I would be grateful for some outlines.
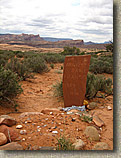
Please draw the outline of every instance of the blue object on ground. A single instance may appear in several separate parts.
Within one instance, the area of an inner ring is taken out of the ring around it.
[[[67,112],[73,109],[75,109],[81,111],[85,111],[86,110],[85,105],[81,106],[77,106],[73,105],[74,106],[70,107],[63,108],[63,111]]]

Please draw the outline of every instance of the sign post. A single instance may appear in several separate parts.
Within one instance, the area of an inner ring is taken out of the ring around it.
[[[78,56],[67,56],[65,59],[64,65],[63,82],[63,87],[64,103],[64,107],[69,107],[73,105],[78,106],[82,106],[85,96],[86,90],[86,86],[87,74],[89,70],[90,61],[91,57],[91,55],[82,55]]]

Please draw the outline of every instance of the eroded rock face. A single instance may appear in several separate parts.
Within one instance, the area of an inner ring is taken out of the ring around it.
[[[3,124],[8,126],[12,126],[16,124],[16,120],[13,118],[7,115],[1,115],[0,118],[0,125]]]
[[[20,135],[16,132],[18,131],[16,131],[10,127],[8,127],[5,125],[1,125],[0,128],[0,132],[5,134],[5,136],[6,136],[8,141],[13,141]]]
[[[7,143],[7,138],[4,133],[0,133],[0,145],[3,145]]]
[[[92,126],[88,126],[88,128],[87,126],[84,132],[84,134],[90,138],[91,140],[95,141],[99,141],[100,137],[99,139],[99,134],[96,128]]]
[[[23,147],[19,144],[16,142],[13,142],[9,143],[0,147],[0,150],[23,150]]]
[[[89,70],[90,60],[91,56],[89,55],[84,55],[82,56],[70,56],[65,58],[64,66],[63,81],[63,89],[64,101],[64,105],[65,107],[69,107],[73,105],[80,106],[82,107],[85,96],[86,90],[86,86],[87,74]]]

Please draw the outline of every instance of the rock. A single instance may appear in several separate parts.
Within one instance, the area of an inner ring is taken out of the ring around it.
[[[23,147],[19,144],[16,142],[13,142],[9,143],[0,147],[0,150],[23,150]]]
[[[39,147],[39,150],[57,150],[53,147]]]
[[[16,131],[10,127],[8,127],[5,125],[1,125],[0,128],[0,132],[5,134],[7,138],[8,141],[14,141],[17,137],[18,139],[19,134],[16,132],[18,131]]]
[[[57,131],[52,131],[53,134],[57,134],[59,132]]]
[[[22,113],[19,117],[21,117],[19,118],[31,115],[43,115],[43,113],[39,112],[26,112]]]
[[[7,143],[7,138],[4,133],[0,133],[0,145],[3,145]]]
[[[50,114],[59,113],[61,111],[59,109],[55,108],[46,108],[42,110],[41,113],[46,114]]]
[[[76,121],[76,118],[72,118],[72,122]]]
[[[40,147],[36,145],[32,147],[32,150],[39,150],[40,148]]]
[[[88,128],[87,126],[84,132],[84,134],[90,138],[90,139],[95,141],[99,141],[100,138],[98,132],[96,128],[92,126],[88,126]]]
[[[92,102],[88,104],[87,107],[87,108],[91,110],[95,108],[96,106],[97,108],[97,103],[96,102]]]
[[[17,124],[16,129],[20,129],[24,126],[21,125],[18,125]]]
[[[108,111],[109,110],[112,110],[111,106],[107,106]]]
[[[16,120],[13,118],[7,115],[1,115],[0,118],[0,125],[3,124],[8,126],[12,126],[16,124]]]
[[[94,115],[93,118],[94,123],[99,127],[103,126],[104,124],[104,122],[96,115]]]
[[[110,148],[108,144],[104,142],[100,142],[96,144],[92,150],[110,150]]]
[[[73,145],[75,149],[75,150],[79,150],[84,149],[82,148],[86,145],[85,144],[81,139],[77,139],[75,143],[73,143]]]
[[[73,112],[67,112],[68,115],[73,114]]]
[[[27,132],[26,130],[20,130],[20,134],[24,135],[28,133]]]

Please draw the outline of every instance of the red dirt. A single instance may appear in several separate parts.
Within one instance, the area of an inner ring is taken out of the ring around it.
[[[23,125],[23,129],[27,130],[27,134],[25,135],[20,135],[20,136],[17,141],[19,143],[24,147],[24,150],[32,150],[32,147],[36,145],[39,146],[53,146],[53,147],[57,146],[57,139],[55,138],[59,138],[60,134],[63,134],[73,142],[75,138],[81,138],[86,144],[86,148],[85,146],[84,150],[91,150],[92,148],[97,142],[91,141],[86,137],[83,135],[84,131],[87,126],[92,125],[96,127],[101,135],[100,140],[101,142],[105,142],[109,144],[111,150],[113,150],[113,96],[111,95],[105,98],[95,98],[89,101],[94,101],[98,103],[98,107],[96,109],[88,111],[92,114],[96,114],[103,120],[105,124],[106,125],[102,127],[102,131],[96,126],[95,126],[93,122],[91,124],[89,123],[83,122],[80,120],[78,115],[67,115],[64,111],[64,115],[62,111],[58,114],[49,115],[45,114],[42,116],[37,115],[21,118],[19,118],[19,113],[10,113],[16,111],[12,108],[4,107],[0,106],[0,114],[8,114],[13,117],[17,119],[17,124],[19,124]],[[37,74],[35,75],[35,79],[28,79],[27,81],[23,81],[21,82],[23,90],[24,90],[22,94],[19,96],[17,100],[16,100],[19,105],[17,108],[20,113],[25,112],[41,112],[42,109],[49,108],[54,108],[63,107],[64,104],[62,100],[59,102],[57,98],[54,97],[53,92],[53,85],[54,85],[62,80],[62,73],[61,66],[64,64],[55,64],[53,69],[49,68],[52,69],[47,73],[41,74],[43,75]],[[25,121],[29,118],[31,119],[30,123],[25,124]],[[40,132],[37,132],[37,126],[42,126],[40,130]],[[53,129],[54,130],[58,131],[58,134],[52,134]],[[108,105],[111,106],[112,110],[108,111],[107,108]],[[72,118],[76,118],[76,122],[72,122]],[[51,128],[54,127],[57,126],[56,130]],[[19,133],[20,129],[16,129]],[[43,125],[48,125],[44,128]],[[48,121],[44,119],[48,118]],[[14,130],[16,126],[13,126]],[[60,131],[61,128],[64,131]],[[25,138],[25,140],[21,139]],[[32,124],[35,123],[35,125]]]

